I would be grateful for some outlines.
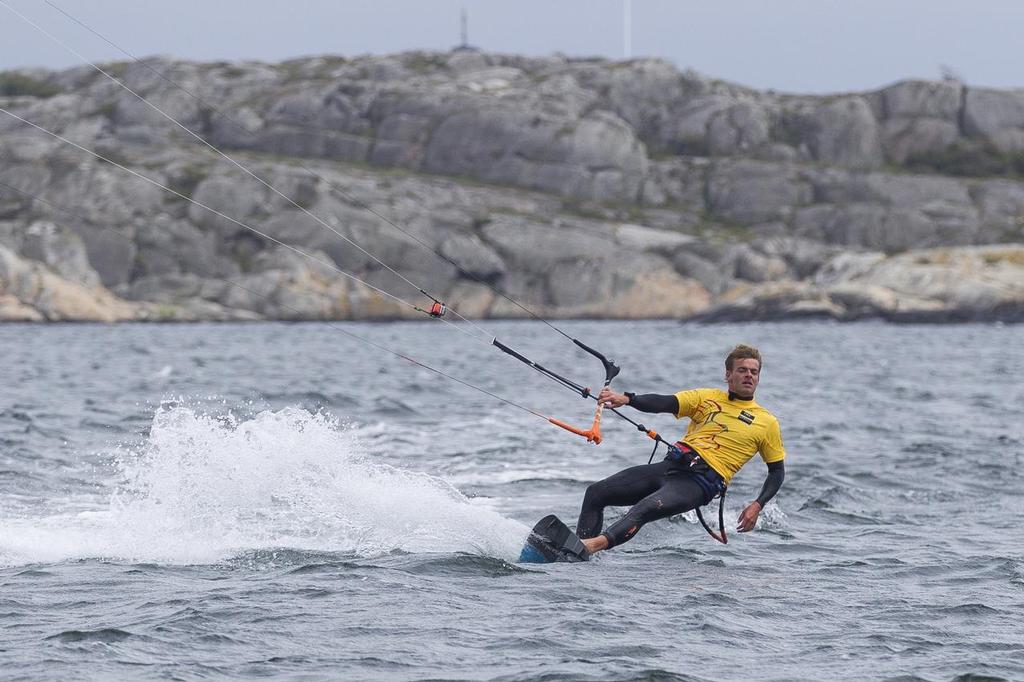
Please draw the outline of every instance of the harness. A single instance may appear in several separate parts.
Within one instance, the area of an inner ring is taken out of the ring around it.
[[[686,471],[705,493],[709,504],[715,497],[719,497],[719,533],[714,532],[704,518],[699,507],[695,509],[698,520],[711,537],[722,544],[727,544],[727,537],[724,525],[724,501],[727,491],[727,487],[723,479],[701,456],[697,451],[685,443],[681,441],[669,446],[666,459],[678,461],[687,465]],[[649,463],[654,459],[653,452]]]

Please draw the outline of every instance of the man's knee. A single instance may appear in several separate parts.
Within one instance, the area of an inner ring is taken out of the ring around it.
[[[583,505],[587,507],[603,507],[608,505],[604,501],[607,496],[607,486],[604,481],[598,481],[590,485],[586,488],[583,500]]]

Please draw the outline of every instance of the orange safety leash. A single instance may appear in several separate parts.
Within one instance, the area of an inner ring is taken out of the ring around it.
[[[593,422],[590,429],[584,430],[573,426],[553,417],[549,417],[548,421],[553,424],[573,433],[586,438],[588,442],[598,445],[602,442],[602,435],[600,431],[600,422],[603,405],[599,404],[595,414]]]

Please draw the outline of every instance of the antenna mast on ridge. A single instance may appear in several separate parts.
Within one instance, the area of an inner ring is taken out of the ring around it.
[[[468,11],[464,5],[461,10],[461,42],[457,47],[453,48],[453,51],[477,51],[477,48],[473,47],[469,42],[468,31]]]
[[[623,7],[623,45],[624,59],[631,59],[631,55],[632,49],[631,45],[632,31],[632,4],[631,0],[624,0]]]

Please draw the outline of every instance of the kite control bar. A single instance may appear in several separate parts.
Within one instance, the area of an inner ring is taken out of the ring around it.
[[[532,360],[499,341],[495,338],[491,341],[494,346],[562,385],[578,393],[584,398],[596,397],[592,393],[590,388],[562,376]],[[595,444],[600,444],[602,440],[600,425],[603,405],[598,403],[592,423],[589,429],[585,430],[571,425],[553,417],[548,417],[549,422],[566,430],[583,437]],[[620,372],[621,368],[601,353],[576,339],[572,339],[573,343],[586,352],[600,360],[605,370],[605,376],[603,387],[609,386],[611,382]]]

